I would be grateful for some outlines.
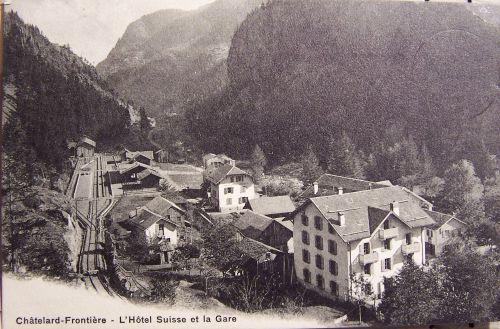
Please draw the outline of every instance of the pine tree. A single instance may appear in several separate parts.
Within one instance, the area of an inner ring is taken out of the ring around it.
[[[264,169],[267,163],[267,160],[264,153],[260,147],[259,145],[256,145],[252,153],[250,160],[252,169],[254,174],[253,176],[256,183],[258,183],[262,177],[264,173]]]
[[[142,106],[139,111],[140,117],[140,126],[142,131],[147,131],[151,128],[150,123],[145,110]]]
[[[340,137],[341,138],[331,138],[329,142],[329,149],[328,172],[332,174],[349,177],[360,178],[364,178],[363,159],[362,154],[357,150],[355,145],[344,131]]]
[[[301,161],[302,165],[302,180],[305,185],[310,185],[321,175],[323,171],[319,165],[319,161],[312,147],[312,146],[308,145],[306,152]]]

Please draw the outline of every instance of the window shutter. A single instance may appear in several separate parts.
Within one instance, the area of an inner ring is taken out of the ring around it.
[[[359,248],[359,254],[362,255],[364,254],[364,244],[362,243],[360,243]]]

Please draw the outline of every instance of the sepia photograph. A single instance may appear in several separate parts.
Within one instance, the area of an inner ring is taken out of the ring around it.
[[[2,111],[1,158],[1,328],[372,328],[409,326],[413,328],[495,327],[500,321],[500,0],[0,0],[1,14],[0,64]]]

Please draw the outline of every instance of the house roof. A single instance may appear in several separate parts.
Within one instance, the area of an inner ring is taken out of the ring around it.
[[[286,228],[293,232],[293,223],[291,221],[287,220],[284,219],[287,217],[281,217],[279,218],[274,218],[275,221],[282,225]]]
[[[136,153],[133,157],[134,160],[136,160],[136,159],[141,157],[151,160],[152,158],[145,154],[141,153]]]
[[[127,149],[124,149],[126,159],[132,159],[139,155],[141,155],[149,159],[153,160],[154,158],[154,152],[152,151],[131,151]]]
[[[374,230],[385,218],[390,213],[394,215],[411,228],[433,225],[435,222],[418,204],[409,193],[398,186],[380,188],[364,191],[360,191],[346,194],[326,196],[311,198],[305,205],[311,203],[315,205],[322,214],[329,222],[343,239],[348,242],[371,236]],[[390,212],[390,204],[394,202],[397,203],[399,208],[399,215]],[[344,214],[345,222],[345,226],[340,226],[337,220],[340,212]]]
[[[220,158],[229,160],[233,160],[231,158],[224,154],[217,154],[209,153],[203,156],[203,160],[206,161],[217,157]]]
[[[95,148],[96,146],[96,142],[89,138],[85,136],[84,136],[82,137],[81,137],[78,143],[78,145],[85,144],[89,145]]]
[[[255,260],[257,260],[268,252],[273,251],[271,252],[278,253],[282,253],[282,251],[267,245],[263,243],[247,237],[244,237],[237,245],[238,249],[245,255]]]
[[[269,197],[264,196],[256,199],[252,199],[248,201],[250,209],[259,214],[268,215],[287,213],[293,212],[296,209],[292,201],[288,195],[283,196],[279,196]]]
[[[161,196],[156,196],[153,200],[149,201],[144,207],[150,211],[163,217],[167,217],[169,213],[168,212],[170,208],[173,208],[182,213],[185,213],[185,211],[174,203],[167,199]]]
[[[150,211],[147,209],[143,209],[137,216],[133,217],[130,221],[136,226],[142,229],[142,230],[146,230],[147,229],[160,220],[164,218],[163,217]]]
[[[215,184],[217,184],[221,181],[226,177],[230,175],[248,175],[248,173],[247,173],[235,166],[233,166],[229,164],[224,165],[217,168],[211,169],[205,171],[206,178]]]
[[[202,159],[205,161],[213,158],[217,156],[217,155],[213,153],[210,153],[203,155]]]
[[[137,174],[137,178],[138,180],[142,180],[151,175],[153,175],[161,179],[164,177],[155,171],[150,169],[146,169]]]
[[[243,236],[254,239],[258,239],[267,227],[273,223],[273,219],[263,215],[261,215],[251,211],[246,211],[241,217],[232,223],[241,233]]]
[[[435,222],[436,223],[429,228],[433,229],[437,229],[439,228],[446,223],[453,219],[454,219],[461,223],[465,225],[467,225],[466,223],[456,218],[455,216],[434,211],[429,210],[425,210],[425,212],[430,215],[429,216],[433,218]]]
[[[386,187],[390,184],[393,185],[389,181],[377,182],[373,182],[365,180],[347,177],[340,176],[329,174],[323,174],[317,179],[318,187],[318,193],[314,195],[314,187],[310,186],[299,195],[299,197],[304,198],[318,196],[324,196],[338,194],[334,187],[342,187],[345,193],[347,191],[351,192],[367,190]]]
[[[151,169],[153,168],[149,166],[139,162],[135,162],[130,166],[128,167],[121,170],[120,169],[120,174],[123,174],[128,172],[135,168],[139,167],[143,167],[145,169]]]
[[[374,232],[376,229],[384,220],[391,212],[388,210],[381,209],[373,207],[368,207],[368,216],[370,232]]]

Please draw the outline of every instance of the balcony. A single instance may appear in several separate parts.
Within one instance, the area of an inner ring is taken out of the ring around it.
[[[382,240],[384,240],[396,237],[398,236],[398,228],[391,228],[389,229],[381,229],[379,232],[379,238]]]
[[[364,265],[374,263],[378,261],[379,261],[379,254],[376,252],[371,252],[373,253],[363,255],[359,255],[359,260],[361,265]]]
[[[405,255],[421,252],[421,246],[419,242],[414,242],[414,243],[406,245],[407,244],[403,244],[401,248],[402,253]]]

